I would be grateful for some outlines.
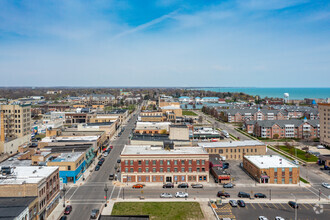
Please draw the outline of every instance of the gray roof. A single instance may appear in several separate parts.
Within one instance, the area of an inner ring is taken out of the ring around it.
[[[303,121],[305,120],[295,119],[292,119],[288,120],[273,120],[255,121],[251,121],[247,123],[252,124],[257,124],[262,127],[271,127],[275,124],[276,124],[282,128],[284,128],[286,124],[287,125],[294,125],[294,127],[298,127],[305,122]],[[319,120],[307,120],[307,124],[308,122],[311,126],[316,127],[319,125]]]
[[[4,220],[14,219],[22,213],[30,204],[30,203],[34,201],[37,197],[1,197],[0,200],[0,219],[6,219]]]

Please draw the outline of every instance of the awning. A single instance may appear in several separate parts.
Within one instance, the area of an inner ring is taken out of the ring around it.
[[[219,178],[217,179],[222,180],[230,180],[230,177],[228,176],[219,176]]]

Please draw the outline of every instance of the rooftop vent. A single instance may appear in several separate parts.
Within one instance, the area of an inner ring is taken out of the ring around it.
[[[38,170],[34,170],[33,173],[36,173],[37,171]]]

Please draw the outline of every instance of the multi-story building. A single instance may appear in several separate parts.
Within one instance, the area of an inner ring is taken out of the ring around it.
[[[171,122],[137,122],[134,133],[145,134],[165,134],[169,133],[169,127],[171,124]]]
[[[91,94],[93,95],[84,96],[80,101],[80,103],[88,106],[97,105],[110,105],[116,103],[116,100],[114,96],[110,94]]]
[[[29,105],[14,105],[9,104],[11,105],[0,105],[0,109],[3,113],[4,125],[4,132],[6,137],[12,137],[19,138],[28,135],[30,135],[31,127],[31,106]]]
[[[240,141],[218,142],[212,142],[198,143],[198,146],[201,146],[207,152],[210,154],[218,154],[223,157],[222,158],[234,160],[242,160],[244,155],[265,155],[266,153],[266,145],[263,143],[259,141],[252,140],[249,140],[245,141]]]
[[[18,166],[14,167],[1,167],[0,190],[0,197],[29,197],[38,196],[38,206],[37,219],[42,220],[47,219],[47,217],[57,205],[59,201],[60,196],[59,173],[59,167],[48,167],[42,166],[38,167],[34,166]]]
[[[299,166],[294,164],[283,157],[276,155],[265,155],[259,156],[244,156],[243,161],[243,167],[258,183],[267,184],[265,183],[278,184],[299,184]]]
[[[309,120],[305,119],[303,120],[293,119],[288,120],[284,120],[266,121],[254,121],[246,122],[244,126],[248,133],[252,134],[257,137],[268,138],[290,138],[309,139],[320,138],[320,125],[319,120]]]
[[[25,220],[37,220],[38,206],[38,200],[36,196],[32,196],[30,197],[1,197],[0,200],[0,219]]]
[[[321,144],[326,146],[330,146],[330,103],[319,103],[318,110],[319,110],[320,120],[320,140]]]
[[[144,112],[140,112],[140,120],[143,122],[162,122],[166,120],[166,118],[163,113],[162,111],[142,111]]]
[[[287,114],[283,111],[277,110],[257,109],[221,109],[220,112],[223,112],[225,120],[229,122],[243,122],[253,120],[259,120],[257,121],[266,120],[284,120],[288,119],[288,118]]]
[[[180,147],[172,149],[164,149],[163,147],[139,145],[126,145],[123,150],[120,157],[121,159],[121,170],[122,182],[157,182],[161,183],[166,182],[209,182],[209,155],[200,147]]]

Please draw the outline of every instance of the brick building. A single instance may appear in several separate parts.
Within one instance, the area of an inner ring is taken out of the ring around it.
[[[266,145],[259,141],[249,140],[247,141],[240,141],[218,142],[212,142],[198,143],[198,145],[202,147],[207,152],[210,154],[218,154],[224,158],[227,159],[242,160],[244,155],[265,155],[266,153]]]
[[[283,157],[276,155],[264,155],[260,156],[258,155],[256,156],[244,156],[243,161],[243,167],[258,183],[262,183],[264,184],[268,183],[275,184],[299,184],[299,166],[292,163]]]
[[[320,115],[320,140],[321,144],[326,146],[330,146],[330,103],[319,103],[319,107],[318,108]]]
[[[27,197],[38,196],[37,219],[44,220],[49,215],[59,202],[60,193],[59,178],[59,167],[50,167],[22,166],[15,167],[1,167],[0,184],[0,197]]]
[[[122,182],[157,182],[161,183],[166,182],[209,182],[209,155],[200,147],[179,147],[172,149],[164,149],[163,147],[159,147],[139,145],[125,145],[120,157],[121,159],[121,164]]]

